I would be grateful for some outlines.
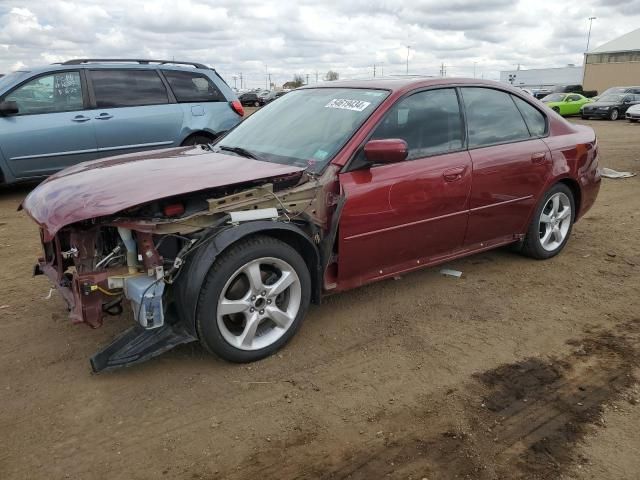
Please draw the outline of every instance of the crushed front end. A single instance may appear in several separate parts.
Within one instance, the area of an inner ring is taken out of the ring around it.
[[[281,225],[297,229],[319,247],[329,227],[328,211],[335,207],[335,171],[330,167],[322,177],[311,177],[297,173],[229,187],[218,188],[165,198],[128,208],[111,215],[79,221],[62,227],[53,234],[41,226],[43,253],[33,273],[46,275],[67,303],[71,322],[84,323],[93,328],[99,328],[108,316],[117,316],[130,306],[136,324],[91,358],[92,369],[98,372],[145,361],[177,345],[198,340],[188,311],[195,302],[191,296],[198,286],[188,285],[190,259],[197,256],[192,253],[217,245],[219,237],[233,238],[235,230],[241,231],[246,224]]]

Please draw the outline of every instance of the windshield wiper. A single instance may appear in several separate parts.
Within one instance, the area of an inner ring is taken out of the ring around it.
[[[233,147],[229,146],[219,145],[218,147],[218,151],[222,150],[232,152],[244,157],[253,159],[260,160],[260,157],[259,157],[250,151],[245,149],[241,147]]]

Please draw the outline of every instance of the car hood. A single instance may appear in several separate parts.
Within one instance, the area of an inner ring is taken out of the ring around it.
[[[120,156],[82,163],[66,169],[50,177],[32,191],[20,206],[43,228],[45,240],[50,240],[64,226],[81,221],[113,214],[126,209],[155,200],[202,190],[289,175],[302,172],[303,168],[272,163],[209,151],[199,147],[182,147]]]

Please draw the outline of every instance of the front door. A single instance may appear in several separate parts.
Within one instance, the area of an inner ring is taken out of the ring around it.
[[[544,115],[535,107],[521,99],[506,92],[482,87],[466,87],[461,89],[464,100],[468,129],[468,141],[473,167],[473,178],[470,205],[469,225],[464,244],[474,249],[489,241],[504,242],[525,231],[527,221],[551,172],[551,155],[547,146],[541,138],[546,135],[547,125]]]
[[[90,112],[95,122],[96,136],[99,156],[103,157],[156,148],[178,146],[183,122],[183,111],[178,103],[170,103],[167,91],[159,75],[154,69],[97,69],[89,72],[96,110]]]
[[[84,109],[83,88],[79,71],[60,71],[39,76],[17,87],[1,99],[5,101],[16,101],[19,110],[17,114],[0,117],[0,147],[11,171],[16,178],[25,178],[49,175],[72,164],[96,158],[96,141],[92,119]]]
[[[372,139],[401,138],[407,142],[409,149],[408,159],[400,163],[380,165],[365,165],[355,170],[341,173],[339,178],[342,191],[346,198],[339,225],[338,266],[339,288],[351,288],[373,280],[419,267],[462,246],[467,223],[472,170],[470,156],[464,148],[464,132],[458,99],[455,88],[422,91],[406,97],[393,106],[374,132]]]

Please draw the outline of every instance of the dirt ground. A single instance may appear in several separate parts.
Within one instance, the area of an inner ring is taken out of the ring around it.
[[[5,479],[399,479],[637,479],[640,475],[640,388],[637,382],[640,357],[640,177],[623,180],[604,180],[597,204],[577,226],[564,253],[547,262],[531,261],[502,249],[448,264],[465,273],[458,279],[443,276],[433,268],[329,298],[324,305],[312,309],[301,331],[278,355],[250,366],[231,365],[208,355],[198,345],[186,345],[145,364],[108,374],[91,375],[87,358],[132,322],[130,316],[115,317],[99,330],[69,324],[62,299],[49,294],[47,279],[29,275],[40,248],[36,226],[16,209],[30,187],[0,190],[0,478]],[[640,124],[587,121],[599,134],[603,166],[640,172]]]

